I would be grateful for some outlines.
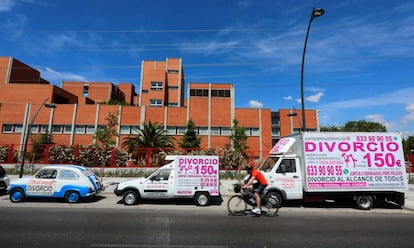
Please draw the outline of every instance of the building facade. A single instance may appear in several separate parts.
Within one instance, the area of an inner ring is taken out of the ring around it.
[[[179,141],[185,132],[188,121],[192,120],[197,127],[198,134],[201,138],[201,148],[221,148],[230,143],[229,138],[234,118],[238,120],[240,126],[245,128],[251,154],[258,159],[266,156],[273,145],[279,138],[300,130],[300,110],[292,117],[292,110],[284,109],[274,112],[267,108],[236,108],[234,103],[235,95],[234,86],[230,84],[200,83],[192,82],[185,86],[184,73],[181,58],[168,58],[164,61],[143,61],[141,69],[141,83],[137,94],[132,83],[120,83],[116,85],[110,82],[63,82],[60,88],[43,79],[37,70],[11,57],[0,57],[0,145],[14,144],[20,146],[24,143],[24,137],[29,123],[32,123],[30,134],[43,133],[48,130],[56,144],[73,145],[86,145],[95,143],[94,134],[99,127],[107,124],[106,117],[111,113],[118,117],[118,135],[115,146],[120,147],[124,138],[135,133],[142,123],[155,122],[162,126],[169,134]],[[306,122],[310,131],[316,131],[318,127],[317,112],[313,110],[306,110]],[[56,108],[49,108],[44,103],[54,103]],[[110,101],[123,104],[108,105]],[[187,99],[183,98],[186,91]]]

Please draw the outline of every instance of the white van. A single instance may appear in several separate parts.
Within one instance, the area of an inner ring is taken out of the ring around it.
[[[219,186],[219,156],[199,156],[181,155],[179,156],[167,156],[165,160],[171,160],[171,162],[163,166],[146,178],[139,178],[119,183],[113,192],[118,196],[122,196],[125,205],[129,205],[138,204],[140,199],[159,199],[192,198],[197,206],[206,206],[210,205],[212,197],[220,197]]]

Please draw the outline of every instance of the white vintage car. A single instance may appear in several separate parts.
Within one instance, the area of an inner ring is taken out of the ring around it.
[[[98,177],[90,170],[84,167],[75,165],[49,165],[42,168],[32,177],[24,177],[11,182],[7,192],[10,194],[10,200],[13,202],[22,202],[25,198],[36,197],[63,198],[69,203],[77,203],[80,199],[98,194],[102,189],[102,185]]]

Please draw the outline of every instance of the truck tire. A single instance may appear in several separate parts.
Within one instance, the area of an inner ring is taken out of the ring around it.
[[[368,195],[358,195],[356,198],[356,204],[359,209],[364,210],[368,210],[372,209],[374,201],[372,196]]]
[[[270,202],[273,206],[277,208],[281,208],[282,207],[283,199],[279,192],[268,192],[265,197],[266,200]]]
[[[138,204],[139,197],[137,193],[135,191],[131,190],[127,191],[123,194],[123,199],[124,205],[134,205]]]
[[[195,196],[195,202],[196,206],[209,206],[210,204],[210,195],[206,192],[197,192]]]

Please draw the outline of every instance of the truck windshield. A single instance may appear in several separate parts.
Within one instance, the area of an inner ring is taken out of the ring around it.
[[[272,170],[279,158],[280,157],[268,157],[262,162],[258,169],[265,172],[270,172]]]

